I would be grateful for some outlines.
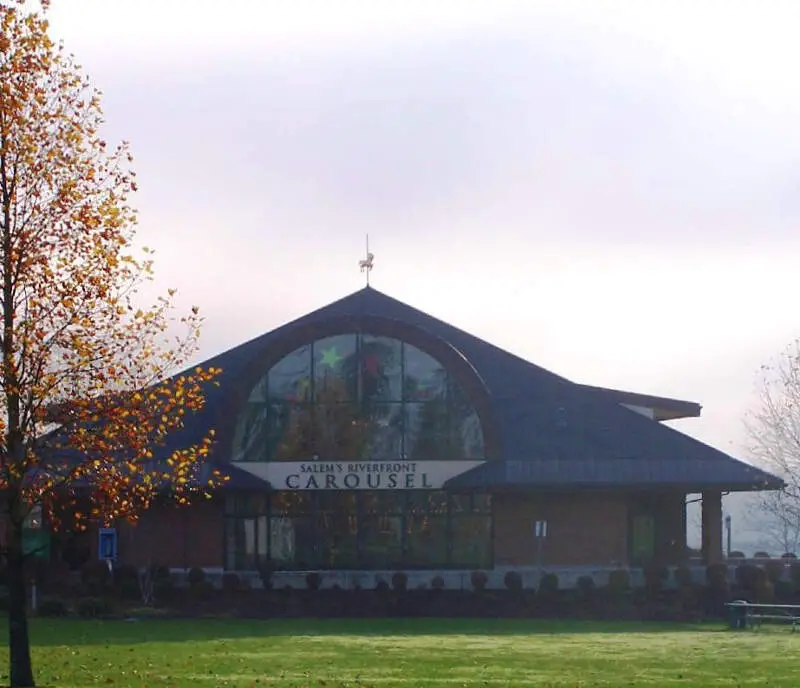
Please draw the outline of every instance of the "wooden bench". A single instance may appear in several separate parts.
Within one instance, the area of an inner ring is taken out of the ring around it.
[[[794,632],[800,624],[800,605],[765,604],[748,602],[743,600],[739,600],[726,604],[731,616],[730,621],[731,628],[740,628],[738,622],[743,621],[745,629],[759,627],[766,621],[787,622],[791,624],[792,632]]]

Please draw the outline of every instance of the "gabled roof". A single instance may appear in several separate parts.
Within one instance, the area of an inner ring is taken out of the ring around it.
[[[222,413],[235,413],[230,390],[264,349],[295,330],[345,317],[369,316],[406,323],[448,343],[468,361],[482,381],[490,401],[491,414],[501,444],[497,459],[454,479],[453,486],[473,487],[525,485],[541,487],[607,485],[643,487],[677,483],[693,490],[708,488],[731,490],[776,489],[782,486],[782,480],[623,406],[618,391],[581,385],[555,374],[369,287],[367,287],[208,360],[205,364],[223,368],[218,387],[207,391],[207,409],[187,421],[197,430],[207,428]],[[228,460],[224,446],[215,451],[215,461]],[[184,438],[196,432],[187,425]]]

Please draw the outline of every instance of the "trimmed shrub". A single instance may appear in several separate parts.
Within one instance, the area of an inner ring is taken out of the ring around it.
[[[190,589],[192,597],[196,600],[201,601],[205,601],[209,600],[213,597],[215,589],[213,583],[208,580],[203,580],[193,585]]]
[[[617,569],[610,572],[608,582],[608,586],[609,590],[616,593],[625,592],[630,589],[630,574],[628,570],[624,569]]]
[[[732,551],[728,554],[727,558],[730,559],[744,559],[746,558],[744,552],[738,551]]]
[[[774,583],[774,590],[775,596],[780,603],[787,604],[793,602],[794,592],[793,586],[791,582],[783,580]]]
[[[764,551],[759,551],[754,554],[754,558],[759,559],[768,559],[770,558],[770,554]]]
[[[138,570],[135,566],[129,565],[120,565],[113,570],[113,580],[116,587],[121,588],[126,582],[131,581],[138,583]]]
[[[37,609],[37,615],[44,617],[62,617],[68,615],[68,610],[66,605],[62,600],[54,598],[52,599],[45,599],[40,602]]]
[[[787,552],[781,555],[782,560],[783,559],[797,559],[797,555],[791,552]]]
[[[677,586],[682,588],[685,587],[691,587],[693,584],[693,578],[691,570],[685,566],[680,566],[675,569],[673,574],[674,580]]]
[[[773,603],[775,598],[774,587],[773,583],[767,579],[759,580],[756,590],[756,596],[757,602],[764,604]]]
[[[108,588],[111,582],[111,574],[106,562],[97,560],[93,560],[84,564],[81,570],[81,583],[90,596],[99,596]]]
[[[761,577],[761,568],[753,564],[743,564],[736,567],[735,572],[735,579],[738,585],[749,591],[755,592],[756,588]]]
[[[786,567],[785,561],[780,560],[773,560],[765,563],[764,568],[767,578],[773,585],[783,578]]]
[[[206,573],[202,568],[194,567],[188,571],[187,577],[187,581],[189,585],[193,587],[198,585],[206,581]]]
[[[239,590],[241,586],[240,576],[234,572],[229,571],[222,574],[221,585],[223,591],[228,594],[233,593]]]
[[[376,582],[375,590],[378,594],[383,595],[387,594],[390,590],[390,585],[384,580],[381,579]]]
[[[726,565],[720,563],[718,564],[713,564],[706,567],[706,581],[710,587],[719,589],[728,587],[728,569]]]
[[[137,579],[130,579],[126,578],[118,584],[118,591],[120,599],[127,601],[137,601],[141,599],[142,593],[140,585]]]
[[[556,596],[559,590],[559,580],[557,574],[553,573],[545,573],[542,577],[539,583],[538,593],[543,596],[548,597],[552,597]]]
[[[392,577],[391,581],[392,587],[396,592],[405,592],[407,589],[408,579],[407,575],[403,572],[395,572]]]
[[[165,577],[155,577],[153,583],[153,597],[156,604],[162,606],[171,604],[175,601],[176,595],[176,589],[171,576]]]
[[[445,587],[445,581],[441,575],[437,575],[432,578],[431,584],[431,589],[436,590],[443,590]]]
[[[272,581],[274,573],[274,568],[269,562],[261,565],[258,570],[259,576],[264,590],[269,590],[273,588]]]
[[[308,590],[316,591],[320,589],[322,581],[320,574],[316,572],[309,572],[305,578],[306,586]]]
[[[471,573],[471,584],[473,588],[476,592],[481,592],[485,590],[487,586],[488,582],[488,575],[483,571],[478,570]]]
[[[110,601],[104,598],[94,597],[80,600],[77,605],[76,610],[78,615],[83,618],[96,618],[109,616],[113,613],[114,609]]]
[[[523,589],[523,583],[521,575],[515,571],[508,571],[504,577],[504,584],[507,589],[511,591],[518,592]]]
[[[653,564],[651,564],[644,567],[643,571],[646,588],[651,591],[656,591],[661,589],[666,581],[669,579],[669,571],[666,567]]]

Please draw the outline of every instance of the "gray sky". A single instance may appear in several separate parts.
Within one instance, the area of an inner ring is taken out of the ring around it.
[[[227,3],[173,0],[56,0],[52,25],[104,92],[110,139],[131,139],[137,159],[142,242],[157,249],[158,285],[178,287],[186,305],[197,302],[207,317],[202,354],[212,355],[363,286],[357,266],[367,231],[376,257],[373,286],[574,380],[700,401],[704,418],[679,422],[678,428],[740,456],[742,416],[752,402],[756,369],[799,334],[800,154],[799,3],[706,0],[658,2],[406,0],[231,0]]]

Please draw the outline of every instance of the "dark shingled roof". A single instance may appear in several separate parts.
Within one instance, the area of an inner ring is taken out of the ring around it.
[[[618,487],[679,486],[698,491],[704,488],[738,491],[781,488],[782,480],[621,405],[641,396],[581,385],[555,374],[368,287],[210,359],[204,364],[222,367],[219,387],[208,389],[206,410],[187,420],[187,427],[169,443],[176,445],[201,436],[205,430],[236,411],[236,392],[252,362],[269,346],[295,330],[348,317],[371,316],[409,325],[446,342],[468,361],[482,381],[490,401],[491,420],[495,425],[501,446],[495,459],[450,481],[452,488],[479,488],[492,486],[569,487],[614,486]],[[213,451],[217,465],[229,459],[228,447],[222,444]],[[246,487],[253,484],[237,472],[236,482]],[[686,409],[693,410],[691,402],[672,401]],[[643,397],[664,404],[671,400]]]

